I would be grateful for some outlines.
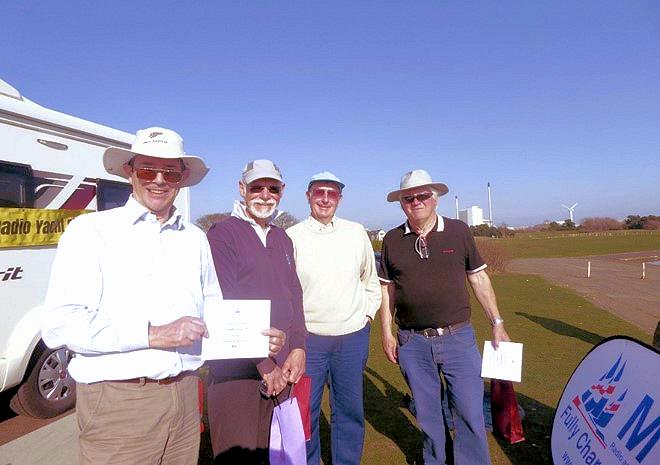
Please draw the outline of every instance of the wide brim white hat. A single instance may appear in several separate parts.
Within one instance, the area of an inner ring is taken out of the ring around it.
[[[137,130],[135,139],[130,150],[117,147],[110,147],[105,150],[103,158],[104,167],[108,173],[128,179],[128,176],[122,167],[137,155],[169,159],[181,159],[185,166],[187,174],[177,187],[188,187],[198,184],[210,170],[200,157],[185,154],[183,147],[183,140],[179,134],[174,131],[158,127]]]
[[[427,171],[419,169],[420,170],[413,170],[404,174],[401,179],[400,188],[397,190],[390,192],[387,197],[387,202],[395,202],[399,201],[402,194],[413,189],[421,187],[428,187],[436,191],[439,196],[445,195],[449,190],[447,186],[443,183],[434,182]]]

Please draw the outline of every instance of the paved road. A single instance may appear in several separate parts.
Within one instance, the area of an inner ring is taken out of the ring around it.
[[[642,262],[660,261],[660,251],[645,252],[630,253],[574,258],[516,259],[509,264],[508,270],[515,273],[538,274],[556,284],[570,288],[599,307],[607,310],[652,335],[660,318],[660,266],[646,264],[646,279],[641,279],[642,271]],[[587,262],[591,260],[591,277],[587,279]]]

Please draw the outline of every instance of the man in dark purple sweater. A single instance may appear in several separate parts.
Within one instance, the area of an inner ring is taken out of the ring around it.
[[[231,217],[212,226],[207,234],[224,299],[271,300],[271,326],[286,332],[286,342],[276,356],[263,359],[218,360],[209,362],[213,380],[208,390],[208,407],[211,439],[216,464],[232,463],[251,464],[267,463],[270,423],[274,404],[271,397],[289,393],[288,384],[297,382],[305,372],[305,344],[306,334],[303,310],[302,290],[296,273],[292,243],[283,229],[271,224],[284,191],[284,184],[279,168],[269,160],[255,160],[246,165],[239,183],[239,192],[243,200],[235,202]],[[262,379],[265,385],[260,394]]]

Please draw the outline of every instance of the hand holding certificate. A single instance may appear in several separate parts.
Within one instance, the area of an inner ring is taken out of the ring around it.
[[[489,378],[521,382],[522,358],[522,354],[523,344],[510,342],[500,342],[497,351],[493,347],[491,341],[484,341],[484,347],[481,376],[485,378]]]
[[[210,336],[202,341],[202,356],[203,360],[250,358],[264,358],[268,356],[269,348],[269,337],[261,333],[270,327],[270,300],[220,300],[207,303],[204,308],[204,319]]]

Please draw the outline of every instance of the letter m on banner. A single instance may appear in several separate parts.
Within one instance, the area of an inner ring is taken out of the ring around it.
[[[635,458],[639,463],[643,462],[647,455],[653,448],[660,437],[660,416],[656,418],[651,424],[643,428],[647,416],[653,405],[654,401],[649,395],[645,396],[617,436],[621,441],[634,423],[634,427],[625,446],[630,451],[637,447],[643,441],[649,438]]]

